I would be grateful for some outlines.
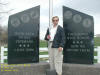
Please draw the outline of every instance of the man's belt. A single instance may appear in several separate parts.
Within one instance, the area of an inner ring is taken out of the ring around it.
[[[50,41],[48,42],[52,42],[54,41]]]

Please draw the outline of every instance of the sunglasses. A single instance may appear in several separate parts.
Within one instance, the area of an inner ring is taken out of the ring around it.
[[[59,20],[53,20],[53,22],[56,21],[57,22]]]

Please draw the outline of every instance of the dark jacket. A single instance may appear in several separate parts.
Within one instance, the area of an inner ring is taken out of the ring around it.
[[[64,39],[66,39],[65,36],[64,30],[59,24],[55,35],[53,41],[52,48],[55,48],[64,47],[65,43],[66,40]],[[44,39],[48,41],[50,40],[46,38],[48,37],[47,36],[50,34],[49,29],[50,28],[48,28]]]

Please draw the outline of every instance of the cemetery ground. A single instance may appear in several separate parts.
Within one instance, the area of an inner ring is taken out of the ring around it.
[[[96,48],[96,46],[100,46],[100,37],[94,37],[94,48]],[[44,40],[40,40],[40,48],[46,48],[47,46],[47,42]],[[43,50],[45,51],[39,51],[39,55],[48,55],[48,49],[47,51]],[[48,57],[43,57],[45,58],[40,58],[40,61],[47,61],[48,59]],[[94,56],[97,56],[97,52],[95,50],[94,52]],[[4,54],[4,56],[7,56],[7,53],[9,52],[5,51]],[[94,59],[94,63],[98,62],[97,61],[97,59]],[[5,58],[4,63],[7,63],[7,59],[6,60]],[[7,48],[7,47],[8,46],[4,47]],[[1,52],[1,49],[0,51]],[[0,53],[0,54],[1,54],[2,53]],[[0,55],[0,57],[1,57],[1,56]]]

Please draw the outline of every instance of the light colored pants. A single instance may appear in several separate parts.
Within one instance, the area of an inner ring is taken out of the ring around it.
[[[57,73],[57,74],[61,75],[62,73],[62,67],[63,59],[62,61],[63,57],[62,52],[61,50],[59,53],[58,48],[51,48],[52,44],[52,43],[51,41],[48,45],[49,55],[49,57],[50,69],[54,70],[52,69],[55,69]]]

